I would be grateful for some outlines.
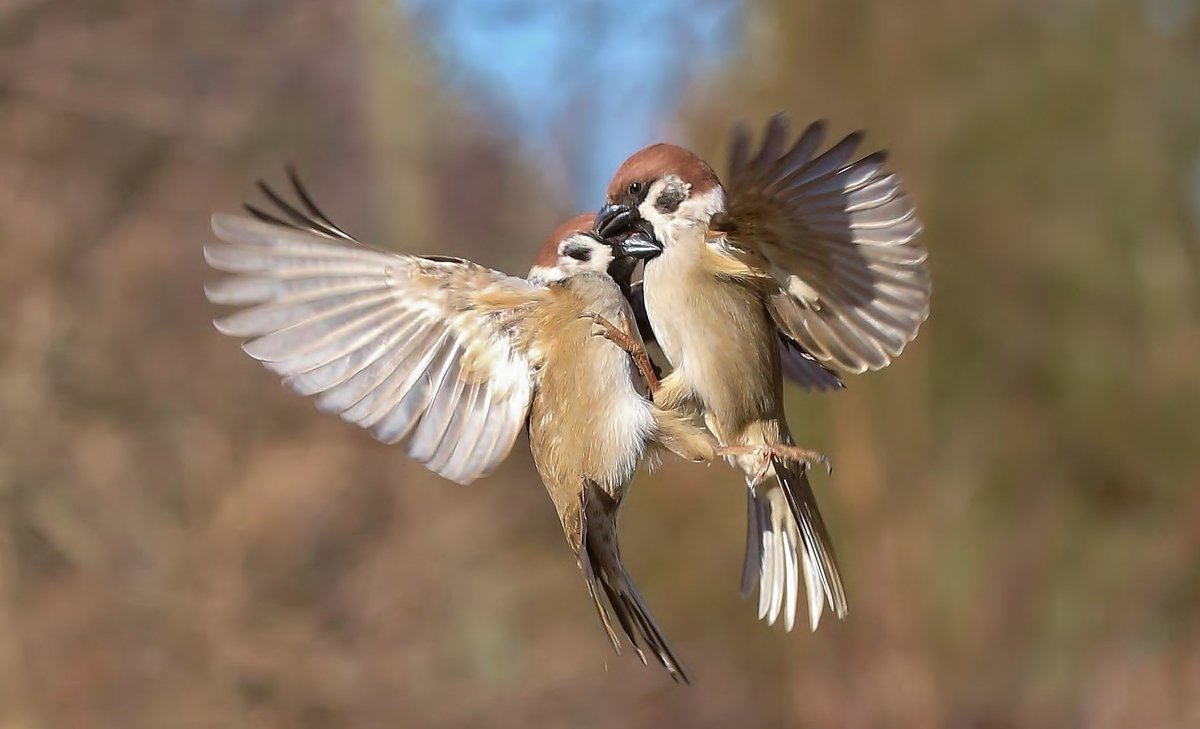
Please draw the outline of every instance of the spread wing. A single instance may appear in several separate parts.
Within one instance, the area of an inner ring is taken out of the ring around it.
[[[837,374],[817,360],[798,344],[779,330],[778,334],[783,375],[790,381],[808,390],[824,391],[845,388],[844,384]],[[639,281],[631,284],[629,298],[639,332],[644,342],[648,344],[656,341],[653,330],[646,311],[643,284]],[[656,371],[657,375],[661,376],[661,372]]]
[[[526,314],[548,290],[466,261],[391,254],[360,246],[335,235],[219,214],[213,218],[213,230],[222,243],[205,247],[205,258],[211,267],[234,275],[206,288],[206,296],[214,303],[248,307],[213,322],[221,333],[248,339],[242,347],[301,395],[315,395],[317,407],[370,430],[378,440],[392,444],[407,438],[408,454],[447,479],[465,484],[487,473],[507,455],[524,423],[540,362],[530,343]]]
[[[916,335],[919,327],[928,315],[931,285],[924,248],[914,243],[922,227],[897,175],[885,171],[886,153],[876,152],[854,160],[862,132],[853,133],[818,155],[825,132],[824,122],[812,123],[790,146],[787,124],[780,115],[770,120],[760,149],[751,158],[749,137],[743,127],[734,132],[727,188],[727,214],[714,222],[714,229],[773,278],[780,290],[771,297],[772,313],[781,330],[819,360],[854,373],[886,367]]]

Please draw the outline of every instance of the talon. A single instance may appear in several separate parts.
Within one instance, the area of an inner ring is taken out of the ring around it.
[[[659,382],[653,364],[640,341],[631,330],[629,317],[622,311],[618,311],[617,319],[622,326],[617,326],[600,314],[593,312],[586,312],[577,317],[591,319],[594,323],[591,336],[602,336],[629,354],[638,370],[647,384],[652,394],[658,390]]]
[[[580,319],[591,319],[599,331],[593,330],[594,335],[603,336],[612,340],[622,339],[628,336],[626,334],[601,315],[593,312],[586,312],[578,317]]]
[[[807,469],[818,463],[825,464],[828,474],[832,475],[832,463],[826,455],[817,451],[792,446],[780,445],[765,445],[759,447],[759,451],[762,455],[801,464]]]

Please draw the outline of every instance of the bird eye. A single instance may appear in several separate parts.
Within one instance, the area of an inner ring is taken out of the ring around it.
[[[628,189],[628,193],[631,195],[636,196],[640,195],[643,189],[643,183],[640,181],[634,181],[629,184]]]

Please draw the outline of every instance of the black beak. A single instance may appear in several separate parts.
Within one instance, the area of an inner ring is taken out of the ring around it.
[[[640,230],[612,242],[611,245],[615,253],[620,256],[628,256],[636,259],[647,260],[651,259],[662,253],[662,246],[657,240],[644,234]]]
[[[630,231],[638,218],[637,212],[630,205],[620,204],[610,204],[603,207],[596,216],[594,224],[594,231],[601,239],[609,239]]]
[[[596,235],[610,245],[617,256],[626,256],[642,260],[648,260],[662,253],[662,246],[656,238],[649,224],[643,220],[634,207],[626,204],[609,204],[600,210],[595,219],[594,228]]]

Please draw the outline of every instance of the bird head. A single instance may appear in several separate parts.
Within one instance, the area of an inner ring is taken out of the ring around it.
[[[583,213],[570,218],[552,231],[541,248],[528,275],[530,281],[544,285],[565,279],[583,272],[607,273],[619,282],[627,282],[637,260],[624,255],[607,242],[601,240],[593,230],[595,216],[591,213]],[[623,239],[629,235],[616,235],[616,239]]]
[[[694,153],[675,145],[660,143],[645,148],[632,155],[619,167],[608,188],[605,205],[596,216],[595,233],[622,254],[648,260],[657,256],[681,234],[696,227],[707,226],[714,215],[724,210],[724,191],[717,176],[710,166]]]

